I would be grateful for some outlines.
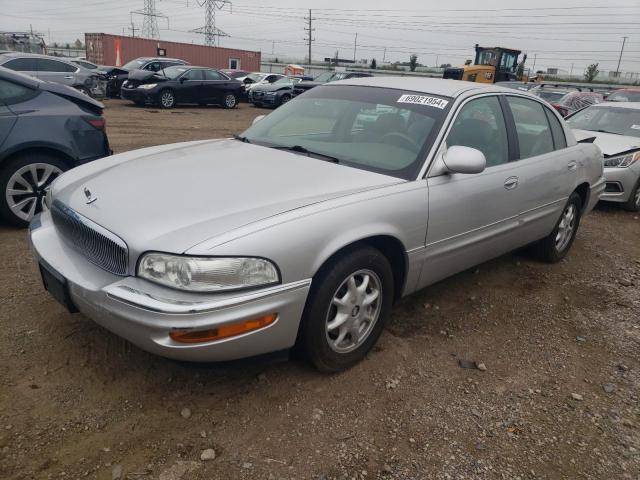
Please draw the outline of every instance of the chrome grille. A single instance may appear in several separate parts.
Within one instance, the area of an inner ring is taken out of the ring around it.
[[[66,242],[73,248],[81,253],[91,262],[101,268],[114,274],[123,276],[128,274],[128,247],[124,241],[109,231],[100,226],[58,201],[54,201],[51,210],[53,221],[58,231]]]

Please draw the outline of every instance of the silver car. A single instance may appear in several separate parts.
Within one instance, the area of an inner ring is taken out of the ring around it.
[[[574,130],[575,135],[580,139],[595,138],[594,142],[604,152],[604,169],[606,180],[606,187],[601,199],[605,201],[620,203],[627,210],[636,212],[640,211],[640,102],[609,102],[591,106],[576,113],[568,119],[568,123]]]
[[[96,91],[100,85],[100,76],[94,72],[82,66],[62,58],[41,55],[13,52],[9,53],[0,54],[0,66],[29,75],[44,81],[48,81],[62,84],[75,88],[85,94],[90,95]]]
[[[114,156],[68,171],[55,181],[48,201],[52,208],[31,223],[30,237],[47,290],[71,311],[78,311],[142,348],[167,357],[196,361],[229,360],[299,347],[319,370],[343,370],[363,358],[376,342],[395,300],[451,275],[533,242],[542,258],[553,263],[563,258],[571,247],[582,215],[591,210],[604,188],[602,153],[592,144],[578,144],[562,119],[545,103],[525,92],[452,80],[381,77],[340,81],[315,88],[258,121],[234,139],[200,141],[148,148]]]

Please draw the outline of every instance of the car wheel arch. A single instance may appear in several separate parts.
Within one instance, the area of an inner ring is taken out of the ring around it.
[[[583,211],[588,206],[590,191],[590,186],[587,182],[583,182],[578,185],[574,190],[579,196],[581,200],[582,204],[581,206]]]
[[[0,169],[4,165],[11,161],[16,157],[26,155],[30,153],[48,154],[53,156],[64,162],[69,169],[77,165],[77,161],[69,153],[64,151],[64,149],[49,145],[31,145],[27,146],[23,146],[5,152],[0,159]]]

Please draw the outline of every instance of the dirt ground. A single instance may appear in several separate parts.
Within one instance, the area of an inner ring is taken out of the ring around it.
[[[613,207],[601,207],[584,219],[570,257],[556,265],[544,265],[522,254],[508,255],[458,275],[399,302],[378,347],[358,366],[340,375],[319,374],[302,362],[268,363],[256,360],[224,365],[179,363],[147,354],[77,314],[71,315],[44,293],[23,231],[0,226],[0,301],[0,478],[7,479],[309,479],[640,479],[640,218]],[[241,131],[259,111],[244,104],[232,112],[215,108],[192,108],[167,111],[131,107],[119,101],[108,101],[106,109],[110,139],[115,152],[174,141],[224,136]],[[460,368],[459,359],[483,362],[487,370]],[[216,459],[201,461],[205,449],[214,449]]]

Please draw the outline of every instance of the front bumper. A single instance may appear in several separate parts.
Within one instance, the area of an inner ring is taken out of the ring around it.
[[[602,201],[617,202],[624,203],[628,201],[633,190],[638,181],[640,174],[633,166],[625,168],[604,168],[604,173],[607,183],[607,187],[601,197]]]
[[[279,99],[278,95],[265,95],[267,94],[256,95],[255,93],[251,93],[249,98],[249,102],[255,105],[263,106],[274,106],[278,104]]]
[[[134,89],[129,89],[123,86],[120,92],[120,98],[128,100],[133,101],[137,103],[153,103],[155,100],[155,92],[148,90],[133,88]]]
[[[45,212],[33,221],[29,233],[32,249],[37,260],[43,260],[67,280],[71,299],[79,311],[107,329],[149,352],[171,358],[190,361],[226,361],[284,350],[293,347],[311,282],[307,280],[247,292],[220,294],[197,294],[169,289],[136,277],[120,277],[107,272],[92,264],[62,240],[54,226],[49,213]],[[278,313],[277,320],[267,327],[237,336],[205,343],[189,344],[175,342],[168,334],[172,331],[209,330],[223,325],[271,314]]]

